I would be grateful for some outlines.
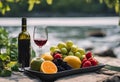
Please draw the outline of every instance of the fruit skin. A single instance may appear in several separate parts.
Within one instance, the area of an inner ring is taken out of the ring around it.
[[[48,74],[52,74],[57,73],[58,70],[56,65],[51,61],[45,61],[41,64],[41,68],[40,68],[43,73]]]
[[[50,49],[51,53],[52,52],[56,49],[58,49],[57,46],[51,46]]]
[[[87,61],[87,60],[86,56],[82,61],[82,65],[85,64],[83,63]]]
[[[76,56],[79,58],[81,58],[82,54],[81,56],[80,52],[76,52],[75,55]]]
[[[45,59],[43,60],[48,60],[52,61],[54,59],[52,55],[51,56],[50,52],[48,52],[43,54],[42,53],[41,58]]]
[[[50,53],[54,56],[56,53],[61,53],[60,49],[56,49],[52,52]]]
[[[92,66],[91,62],[87,60],[87,61],[84,62],[82,66],[82,68],[84,68]]]
[[[40,67],[41,65],[44,60],[43,58],[37,57],[35,58],[33,58],[30,64],[30,68],[33,70],[38,71],[40,71]]]
[[[54,59],[60,59],[58,58],[62,59],[62,54],[57,53],[57,54],[54,55]]]
[[[61,48],[66,48],[66,44],[64,42],[60,42],[57,46],[61,51]]]
[[[88,51],[85,55],[87,59],[91,58],[92,56],[92,52],[90,51]]]
[[[66,48],[61,48],[61,53],[66,54],[68,52]]]
[[[57,53],[61,54],[62,53],[58,51],[50,54],[54,57],[54,55],[58,54]]]
[[[73,43],[71,40],[70,40],[66,41],[67,48],[68,47],[72,47]]]
[[[82,55],[80,58],[81,62],[85,57],[86,59],[85,55]]]
[[[73,44],[74,43],[70,40],[66,41],[66,44],[68,51],[70,50]]]
[[[58,68],[58,72],[68,70],[72,69],[73,68],[66,63],[68,62],[65,62],[61,59],[54,59],[53,62],[57,67]]]
[[[71,66],[73,68],[77,69],[81,67],[81,61],[78,57],[74,56],[66,56],[63,60],[64,62],[68,62],[66,63]]]
[[[91,66],[95,66],[98,65],[98,61],[94,58],[92,57],[88,59],[91,63],[93,65]]]
[[[74,53],[70,51],[68,54],[69,56],[71,56],[69,55],[74,56]]]
[[[80,52],[81,55],[85,55],[85,49],[81,48],[78,48],[77,52]]]
[[[73,45],[72,44],[71,51],[75,53],[77,51],[78,47],[79,46]]]

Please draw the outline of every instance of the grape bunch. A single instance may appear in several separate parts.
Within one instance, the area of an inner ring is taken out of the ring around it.
[[[72,67],[67,64],[67,63],[62,60],[63,59],[57,58],[59,59],[54,59],[53,62],[57,67],[58,68],[58,72],[68,70],[72,69]]]
[[[62,58],[66,58],[64,57],[69,56],[71,55],[79,57],[81,60],[84,58],[85,54],[85,50],[82,48],[80,48],[76,45],[70,40],[69,40],[65,42],[59,42],[57,46],[54,46],[50,47],[50,51],[53,56],[53,57],[58,53],[62,55]]]

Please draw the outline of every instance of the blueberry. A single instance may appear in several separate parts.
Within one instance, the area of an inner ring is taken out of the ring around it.
[[[59,64],[62,65],[60,64],[64,61],[63,60],[59,58],[57,59],[56,59]]]
[[[60,65],[66,70],[69,70],[73,68],[70,66],[65,62],[64,62]]]
[[[54,59],[53,62],[56,64],[54,65],[60,66],[61,64],[62,62],[63,64],[63,60],[59,58],[58,59]]]
[[[62,71],[66,71],[65,70],[63,67],[59,66],[57,66],[58,70],[58,72]]]

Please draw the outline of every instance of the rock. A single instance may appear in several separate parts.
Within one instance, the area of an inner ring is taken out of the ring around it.
[[[92,50],[94,47],[92,42],[88,40],[82,40],[77,43],[78,46],[83,48],[87,51],[88,50]]]
[[[104,56],[117,57],[114,52],[113,49],[110,48],[106,46],[102,46],[104,47],[95,48],[93,51],[94,54],[100,56]]]
[[[114,47],[114,52],[117,56],[117,58],[120,58],[120,46],[115,48]]]
[[[116,74],[104,80],[103,82],[120,82],[120,74]]]
[[[99,37],[105,37],[107,35],[105,33],[99,30],[95,31],[93,31],[88,33],[88,36]]]

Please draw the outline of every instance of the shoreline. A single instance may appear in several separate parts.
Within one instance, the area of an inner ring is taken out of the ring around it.
[[[96,26],[113,25],[118,26],[119,22],[119,17],[117,16],[113,17],[27,17],[27,25],[30,26],[41,25],[45,24],[43,25],[54,26]],[[13,17],[9,17],[5,18],[7,17],[3,17],[1,18],[0,19],[0,26],[21,26],[21,17],[15,17],[15,18]],[[7,19],[7,24],[6,22]]]

